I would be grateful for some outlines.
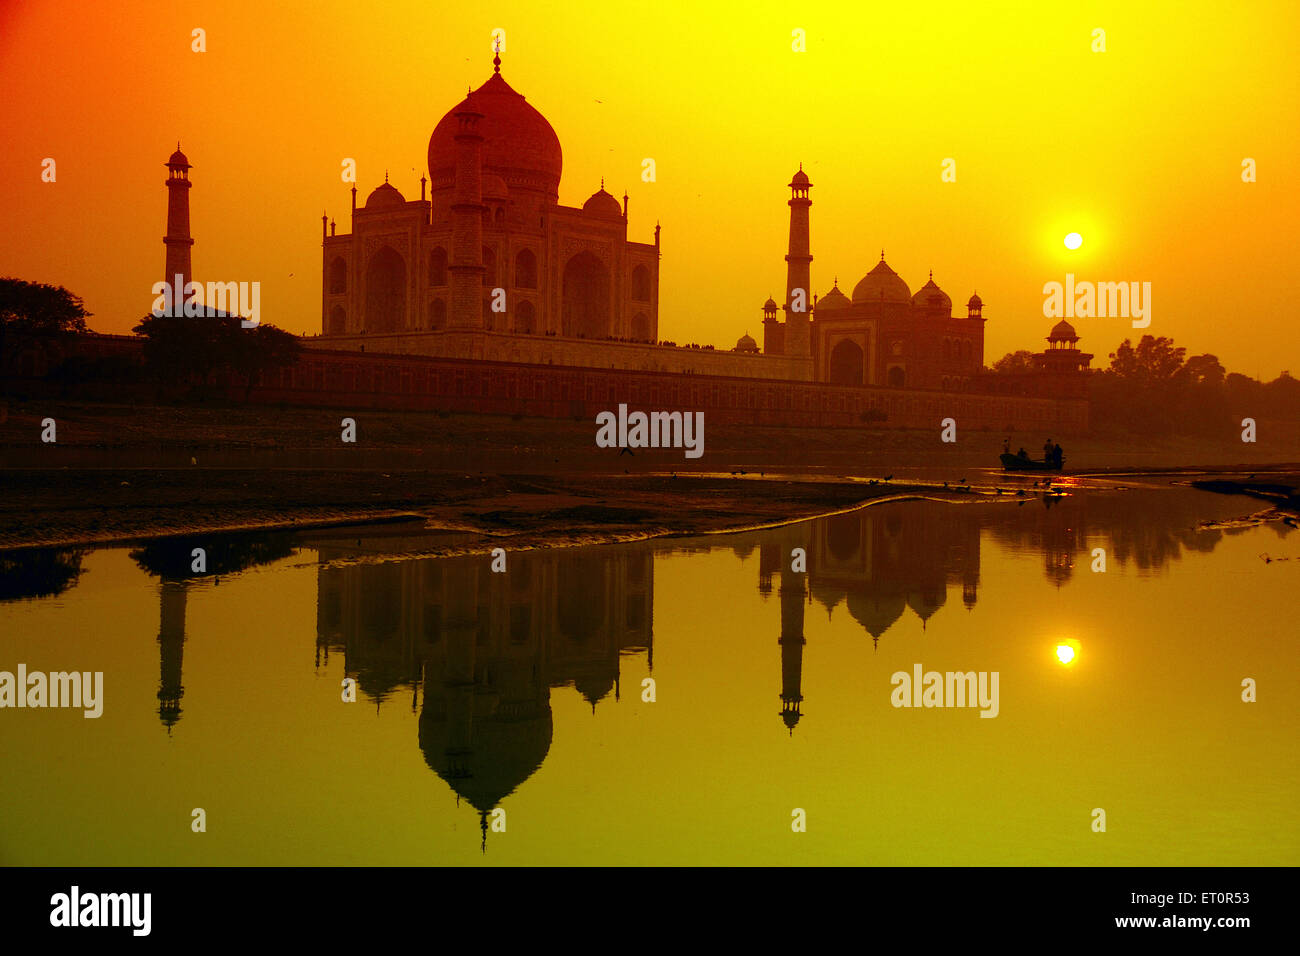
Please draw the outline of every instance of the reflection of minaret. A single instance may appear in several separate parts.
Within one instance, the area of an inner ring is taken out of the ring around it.
[[[184,284],[191,280],[191,252],[194,241],[190,235],[189,196],[188,192],[191,187],[189,176],[190,165],[185,155],[180,151],[179,142],[177,148],[166,164],[169,172],[166,184],[168,191],[168,206],[167,231],[164,240],[166,253],[164,281],[171,285],[180,276],[181,287],[173,290],[173,302],[178,301],[184,293]]]
[[[160,629],[157,639],[160,649],[160,683],[157,696],[159,701],[159,717],[169,730],[181,717],[180,699],[183,695],[182,676],[182,662],[185,631],[187,585],[183,582],[163,581],[160,590]]]
[[[781,647],[782,669],[781,716],[791,735],[801,716],[801,677],[803,650],[806,640],[803,635],[805,588],[805,575],[783,570],[781,574],[780,595],[782,631],[778,642]]]

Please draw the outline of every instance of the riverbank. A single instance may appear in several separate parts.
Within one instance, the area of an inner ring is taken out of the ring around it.
[[[1004,438],[1038,456],[1047,437],[1056,438],[1065,447],[1067,471],[1130,470],[1196,467],[1220,468],[1300,461],[1300,422],[1260,422],[1256,443],[1244,443],[1235,430],[1217,440],[1106,434],[1103,422],[1088,436],[1071,436],[966,430],[958,422],[955,443],[941,442],[939,422],[932,430],[867,427],[813,429],[706,423],[702,458],[686,459],[681,449],[639,449],[628,455],[595,446],[595,422],[427,412],[360,412],[350,415],[322,409],[192,405],[164,406],[55,401],[11,401],[0,419],[0,467],[136,468],[198,465],[202,467],[404,469],[500,474],[641,473],[660,470],[726,472],[739,469],[837,474],[889,473],[901,469],[958,469],[946,477],[959,479],[967,468],[996,467]],[[343,417],[355,420],[355,443],[341,441]],[[57,442],[42,442],[45,419],[56,421]]]
[[[776,524],[856,507],[873,499],[910,494],[936,494],[936,490],[889,483],[659,475],[633,476],[464,475],[408,471],[381,472],[285,469],[210,469],[195,467],[167,469],[14,470],[2,473],[6,493],[0,501],[0,550],[38,546],[73,547],[193,533],[300,528],[407,520],[424,530],[462,532],[466,547],[492,540],[509,541],[511,547],[551,546],[731,530]]]
[[[340,441],[340,416],[314,409],[52,403],[12,403],[0,431],[0,549],[84,546],[185,534],[407,521],[424,530],[456,532],[471,545],[509,539],[513,546],[559,545],[736,530],[809,518],[903,493],[966,500],[977,493],[1039,495],[1038,475],[1006,476],[995,466],[1003,435],[959,432],[956,444],[941,443],[938,432],[880,429],[799,429],[720,425],[706,430],[704,457],[686,460],[680,449],[639,449],[634,453],[595,447],[593,422],[373,411],[355,416],[356,442]],[[1069,440],[1067,471],[1095,475],[1204,472],[1278,474],[1298,469],[1265,461],[1287,461],[1275,437],[1257,444],[1127,440],[1088,437]],[[46,418],[55,419],[57,441],[41,442]],[[1034,436],[1012,436],[1013,444],[1033,445]],[[1286,445],[1285,453],[1295,457],[1299,443]]]

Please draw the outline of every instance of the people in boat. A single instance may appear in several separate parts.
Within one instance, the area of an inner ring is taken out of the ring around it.
[[[1008,436],[1004,441],[1003,454],[1010,454],[1010,440]]]
[[[1063,450],[1059,443],[1053,445],[1049,463],[1058,468],[1063,467]]]
[[[1028,460],[1029,457],[1027,452],[1022,446],[1017,453],[1017,457],[1024,460]]]
[[[1053,449],[1054,445],[1053,440],[1049,437],[1046,441],[1043,447],[1044,458],[1044,462],[1051,464],[1053,457]]]

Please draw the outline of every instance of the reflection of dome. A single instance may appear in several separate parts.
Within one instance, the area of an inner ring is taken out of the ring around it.
[[[924,623],[936,611],[943,606],[946,600],[946,591],[945,587],[924,586],[919,594],[915,592],[909,593],[907,603]]]
[[[401,193],[389,183],[385,182],[371,192],[365,203],[365,209],[388,207],[402,205],[406,202]]]
[[[575,688],[592,707],[594,712],[595,705],[607,696],[615,687],[615,675],[610,673],[588,673],[576,677],[574,683]]]
[[[906,283],[887,264],[882,257],[881,261],[858,283],[853,292],[852,299],[854,303],[868,302],[907,303],[911,300],[911,293]]]
[[[1066,320],[1061,320],[1052,328],[1049,337],[1049,341],[1077,341],[1079,338],[1074,328]]]
[[[441,118],[431,137],[428,150],[428,167],[434,190],[453,186],[457,151],[454,137],[459,127],[456,113],[467,106],[482,115],[476,130],[482,137],[482,163],[484,172],[500,175],[508,185],[542,192],[553,198],[557,196],[562,167],[562,152],[558,137],[546,119],[519,94],[510,87],[497,71],[486,82]]]
[[[849,595],[847,603],[850,613],[873,638],[879,638],[895,623],[902,614],[905,604],[901,595],[895,593],[870,595],[862,592],[856,592]]]
[[[837,282],[830,291],[817,300],[815,311],[823,311],[849,307],[851,303],[849,299],[838,287]]]
[[[933,308],[940,309],[946,316],[951,314],[952,303],[950,297],[937,286],[931,275],[927,282],[913,297],[913,305],[922,308],[929,309]]]
[[[755,353],[759,351],[757,343],[750,335],[745,334],[736,342],[735,351],[742,352],[750,352]]]
[[[435,703],[429,699],[419,721],[419,744],[428,765],[451,789],[482,813],[489,812],[531,776],[541,765],[549,750],[553,729],[549,705],[531,702],[510,706],[508,715],[499,713],[473,719],[471,735],[467,744],[454,738],[452,728],[458,725],[457,716],[430,712],[430,708],[454,710],[459,702],[453,698]]]
[[[594,217],[618,219],[622,219],[622,210],[616,198],[607,192],[602,187],[585,202],[582,208],[584,213]]]

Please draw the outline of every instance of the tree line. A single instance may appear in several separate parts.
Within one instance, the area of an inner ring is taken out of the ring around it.
[[[1103,428],[1112,426],[1138,434],[1221,434],[1224,429],[1239,425],[1242,417],[1300,420],[1300,381],[1285,371],[1268,383],[1236,372],[1229,373],[1214,354],[1190,355],[1170,337],[1145,335],[1135,345],[1127,338],[1110,354],[1108,367],[1087,370],[1091,422]],[[1035,370],[1034,353],[1022,349],[1005,355],[990,367],[993,374],[1008,374]]]
[[[142,340],[141,357],[71,355],[50,371],[50,378],[71,383],[90,381],[130,382],[148,378],[162,385],[207,387],[223,373],[243,381],[246,400],[265,371],[295,364],[302,347],[295,335],[264,322],[251,329],[242,328],[240,316],[221,313],[211,317],[145,315],[131,331]],[[85,319],[91,317],[82,300],[64,288],[12,278],[0,278],[0,368],[8,368],[7,348],[16,334],[49,338],[65,338],[89,333]]]

